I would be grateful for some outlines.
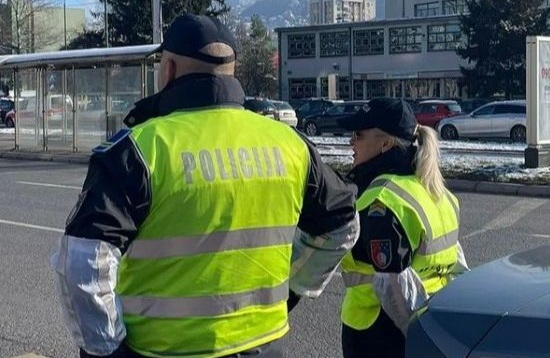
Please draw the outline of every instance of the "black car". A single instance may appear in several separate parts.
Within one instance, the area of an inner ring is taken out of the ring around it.
[[[333,100],[321,98],[312,98],[304,100],[305,102],[298,106],[295,110],[298,120],[297,129],[304,129],[304,119],[307,117],[325,112],[326,111],[337,103],[343,103],[343,100]]]
[[[333,106],[321,113],[304,118],[304,132],[309,136],[317,136],[325,133],[342,134],[350,131],[339,127],[338,122],[340,119],[351,115],[355,113],[369,102],[364,100],[362,101],[350,101],[337,103],[333,103]]]
[[[14,101],[8,98],[0,98],[0,118],[1,122],[5,124],[6,122],[6,114],[13,109],[14,109]]]
[[[495,358],[499,357],[520,358],[550,357],[550,340],[547,335],[550,330],[550,246],[544,246],[508,256],[483,265],[461,275],[432,297],[424,308],[420,309],[410,322],[407,334],[406,358]]]
[[[275,120],[275,114],[277,111],[276,105],[269,100],[265,98],[255,97],[246,97],[244,105],[244,108],[251,111],[268,117]]]

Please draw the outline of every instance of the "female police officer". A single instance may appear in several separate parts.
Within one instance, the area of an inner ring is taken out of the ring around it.
[[[404,356],[407,325],[411,314],[430,296],[446,285],[456,273],[468,269],[458,240],[459,218],[459,204],[457,198],[446,189],[443,178],[438,166],[439,153],[436,135],[432,129],[418,124],[409,105],[401,99],[380,98],[374,99],[354,116],[341,121],[343,127],[354,131],[351,141],[354,153],[354,166],[348,177],[358,186],[357,209],[360,213],[361,232],[359,240],[351,252],[344,259],[342,266],[346,290],[341,317],[343,322],[342,341],[344,357],[390,357],[395,358]]]

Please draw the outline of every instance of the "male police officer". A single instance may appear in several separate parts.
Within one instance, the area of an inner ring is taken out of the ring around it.
[[[299,296],[315,297],[320,294],[340,260],[355,242],[358,230],[353,194],[337,175],[324,165],[314,148],[289,127],[243,109],[244,93],[238,81],[233,77],[236,56],[233,36],[218,20],[210,17],[186,15],[174,20],[159,49],[162,53],[159,76],[160,93],[138,102],[125,121],[130,127],[94,150],[85,182],[77,204],[69,218],[59,251],[52,259],[59,281],[66,319],[83,357],[103,356],[116,357],[239,357],[243,354],[265,357],[282,357],[282,339],[288,331],[287,298]]]

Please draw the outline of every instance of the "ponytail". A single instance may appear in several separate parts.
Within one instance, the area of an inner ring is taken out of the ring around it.
[[[441,199],[445,193],[445,182],[439,167],[439,157],[440,159],[439,145],[436,133],[432,128],[418,124],[416,132],[418,144],[418,149],[414,160],[416,169],[415,173],[426,190],[437,200]]]

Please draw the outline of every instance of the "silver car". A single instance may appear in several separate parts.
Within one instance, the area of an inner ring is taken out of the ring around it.
[[[275,100],[271,100],[276,109],[275,115],[275,119],[276,119],[293,127],[296,127],[298,123],[297,115],[293,107],[287,102]]]
[[[480,107],[469,114],[452,117],[441,120],[437,128],[442,139],[447,140],[454,140],[460,138],[509,138],[514,141],[525,142],[526,138],[526,100],[516,100],[514,101],[502,101],[489,103]]]

